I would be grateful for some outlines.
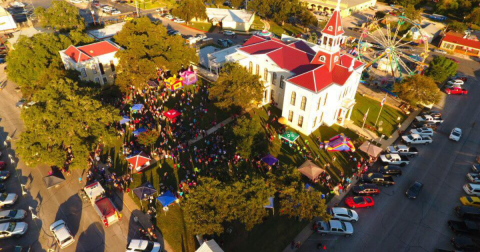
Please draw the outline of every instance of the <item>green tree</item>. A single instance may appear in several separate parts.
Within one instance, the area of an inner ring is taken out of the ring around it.
[[[460,4],[456,1],[458,0],[440,0],[436,5],[437,11],[443,13],[454,12],[458,9],[459,5]]]
[[[245,116],[238,118],[237,123],[233,128],[233,131],[237,145],[237,150],[240,155],[247,158],[250,158],[258,153],[257,151],[263,152],[262,149],[264,150],[266,146],[264,145],[265,141],[265,134],[262,130],[262,125],[258,119]]]
[[[243,0],[230,0],[231,4],[233,7],[238,9],[245,1]]]
[[[415,75],[405,79],[402,83],[395,83],[393,91],[398,94],[399,98],[403,99],[409,103],[413,106],[418,106],[434,104],[439,101],[440,97],[440,91],[433,79],[427,76],[421,75]]]
[[[406,17],[414,21],[421,22],[422,18],[423,9],[419,8],[420,9],[415,8],[415,6],[411,4],[409,4],[405,9],[404,13],[405,17]]]
[[[377,11],[375,12],[375,16],[377,19],[381,19],[385,17],[386,16],[385,12],[381,11]]]
[[[286,215],[293,218],[298,217],[302,219],[310,220],[316,217],[319,217],[326,221],[330,220],[331,216],[327,212],[327,206],[324,199],[321,198],[322,192],[315,190],[311,190],[307,191],[302,184],[301,188],[295,188],[293,187],[287,188],[280,192],[280,212],[282,215]]]
[[[467,16],[467,21],[473,23],[477,25],[480,25],[480,7],[475,7],[472,12]]]
[[[62,167],[66,160],[66,149],[71,148],[74,158],[71,168],[87,169],[88,154],[100,143],[108,145],[113,144],[117,139],[115,131],[110,125],[120,119],[118,111],[111,106],[103,105],[100,101],[92,99],[92,90],[85,88],[80,88],[77,83],[69,79],[54,79],[45,88],[34,95],[35,105],[22,110],[21,116],[25,124],[25,130],[21,135],[17,150],[22,158],[30,165],[45,164]]]
[[[449,25],[448,23],[448,30],[451,30],[457,32],[463,33],[467,28],[467,27],[464,23],[456,21],[452,21]]]
[[[164,26],[157,23],[152,23],[148,17],[144,17],[135,19],[125,24],[122,30],[115,37],[115,41],[125,49],[117,52],[116,56],[119,60],[118,73],[116,83],[124,92],[132,84],[137,86],[145,85],[147,81],[156,77],[157,68],[165,70],[169,70],[173,73],[177,72],[181,69],[183,65],[196,64],[198,61],[198,57],[194,48],[186,46],[183,39],[179,36],[169,36]]]
[[[95,39],[94,39],[86,34],[84,31],[77,29],[75,30],[71,30],[69,33],[69,37],[72,42],[71,43],[75,45],[82,45],[89,44],[95,42]]]
[[[139,134],[139,136],[137,138],[138,143],[139,143],[151,149],[152,147],[156,142],[160,136],[160,134],[158,131],[154,130],[152,130]]]
[[[78,8],[72,5],[65,1],[55,0],[48,9],[42,7],[38,7],[35,9],[35,13],[39,19],[40,23],[43,27],[50,27],[56,30],[61,32],[65,32],[76,29],[83,30],[85,29],[85,24],[84,19],[80,16]]]
[[[429,66],[426,71],[425,74],[430,77],[434,79],[437,82],[442,82],[446,81],[449,77],[455,76],[457,72],[458,64],[456,63],[452,60],[442,56],[436,56],[431,62],[430,60]]]
[[[180,4],[176,8],[171,11],[173,15],[185,20],[186,22],[190,22],[193,18],[200,19],[207,19],[206,10],[205,4],[200,0],[184,0],[180,2]]]
[[[244,110],[261,101],[263,97],[264,87],[260,80],[258,75],[253,75],[246,69],[237,63],[228,63],[223,68],[216,83],[210,88],[210,99],[214,99],[216,100],[215,104],[219,107],[223,109],[238,107],[242,108]]]

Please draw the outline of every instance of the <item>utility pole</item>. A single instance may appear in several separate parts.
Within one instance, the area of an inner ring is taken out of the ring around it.
[[[140,17],[139,13],[138,0],[135,0],[135,4],[137,16],[137,18]]]

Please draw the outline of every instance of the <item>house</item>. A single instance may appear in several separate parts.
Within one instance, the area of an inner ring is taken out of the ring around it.
[[[108,25],[101,29],[91,30],[87,31],[87,34],[91,37],[98,41],[103,40],[110,39],[123,29],[123,27],[125,24],[125,22],[119,22],[121,23],[111,24],[113,25]]]
[[[345,17],[349,16],[356,12],[360,12],[370,7],[375,6],[377,0],[342,0],[340,4],[340,16]],[[301,3],[308,8],[313,11],[318,11],[322,12],[333,13],[337,5],[337,0],[301,0]]]
[[[412,32],[411,30],[412,40],[419,40],[423,38],[425,40],[429,42],[427,43],[432,43],[432,42],[441,32],[444,29],[445,25],[440,23],[428,22],[423,22],[421,25],[421,33],[418,29],[414,28]]]
[[[289,38],[278,39],[273,37],[254,35],[241,46],[229,48],[231,52],[226,55],[226,49],[209,54],[209,66],[213,72],[217,72],[225,62],[237,62],[246,68],[250,73],[259,75],[264,85],[263,104],[271,103],[282,110],[282,117],[286,118],[289,126],[308,136],[322,125],[330,126],[334,124],[344,125],[345,121],[350,118],[355,102],[355,96],[363,69],[365,65],[349,55],[340,53],[340,45],[346,41],[340,15],[340,9],[338,5],[323,30],[319,45],[312,45],[300,39],[293,40]]]
[[[252,12],[244,10],[221,9],[219,8],[206,8],[206,12],[208,19],[213,25],[217,25],[221,26],[223,30],[228,30],[245,31],[243,32],[249,31],[252,24],[255,18],[255,14]]]
[[[4,33],[13,32],[17,30],[17,25],[13,18],[11,14],[2,7],[0,7],[0,32]]]
[[[442,39],[440,43],[440,48],[447,51],[459,53],[472,56],[480,57],[480,42],[475,38],[470,38],[461,34],[456,33],[452,32],[448,32]]]
[[[108,84],[113,84],[116,76],[116,67],[118,63],[118,59],[115,56],[116,52],[122,48],[110,41],[102,41],[82,46],[76,47],[72,45],[65,50],[60,51],[60,55],[66,69],[73,69],[78,71],[82,80],[95,82],[103,85]]]

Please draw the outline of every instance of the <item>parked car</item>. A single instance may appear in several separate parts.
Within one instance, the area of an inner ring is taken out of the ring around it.
[[[217,44],[221,45],[223,47],[227,47],[228,45],[229,44],[225,41],[227,40],[222,39],[218,39]]]
[[[14,204],[18,198],[18,195],[14,193],[3,193],[1,194],[0,195],[0,207],[6,207],[10,206]]]
[[[480,173],[480,164],[473,164],[472,167],[472,171],[476,173]]]
[[[13,237],[17,238],[25,234],[28,228],[28,224],[24,222],[10,222],[8,223],[4,223],[0,224],[0,238],[6,238]]]
[[[10,175],[9,171],[3,170],[1,171],[0,172],[0,182],[6,181],[9,177]]]
[[[416,199],[421,191],[423,187],[423,184],[417,181],[410,186],[406,192],[407,197],[410,199]]]
[[[451,239],[451,243],[456,249],[460,249],[463,251],[473,251],[478,252],[480,249],[480,241],[472,239],[472,238],[461,236],[456,236]]]
[[[161,245],[160,243],[146,240],[134,239],[132,239],[129,243],[127,247],[127,252],[135,252],[139,251],[150,252],[158,252],[162,251]]]
[[[450,80],[455,80],[459,79],[457,80],[462,80],[463,82],[467,82],[468,78],[466,77],[465,77],[461,76],[463,77],[459,76],[456,75],[452,77],[451,76]]]
[[[359,184],[354,186],[352,189],[353,193],[357,195],[360,195],[367,196],[380,194],[380,191],[377,185],[376,184],[372,184],[364,183],[363,184]]]
[[[464,85],[464,81],[463,81],[459,79],[454,79],[456,80],[451,80],[447,81],[447,84],[454,85]]]
[[[387,187],[390,185],[394,185],[395,183],[392,176],[385,175],[380,173],[367,173],[362,176],[361,181],[367,183],[372,183],[378,185],[382,185],[386,187]]]
[[[402,141],[406,143],[407,145],[416,144],[423,144],[427,145],[433,142],[432,138],[427,136],[421,136],[417,134],[411,134],[413,135],[408,135],[402,136]]]
[[[229,36],[234,36],[235,34],[235,32],[227,30],[226,29],[223,33],[224,35]]]
[[[195,37],[197,37],[199,39],[206,39],[207,38],[206,34],[196,34]]]
[[[117,9],[113,9],[111,12],[112,15],[116,15],[121,14],[121,13],[122,12]]]
[[[410,130],[410,134],[417,134],[421,136],[433,136],[434,132],[433,129],[426,127],[421,127],[423,128],[418,128],[412,129]]]
[[[350,197],[352,196],[345,198],[345,203],[348,207],[353,208],[369,208],[374,206],[374,201],[372,197],[370,196],[360,196]]]
[[[428,115],[435,118],[441,118],[442,114],[440,111],[432,110],[427,111],[423,112],[420,114],[421,116]]]
[[[453,87],[449,87],[445,88],[445,93],[450,95],[451,94],[457,94],[464,95],[468,94],[468,90],[465,89],[460,87],[454,86]]]
[[[398,176],[402,175],[402,171],[400,167],[399,166],[391,165],[387,165],[385,166],[379,167],[378,172],[385,175],[389,175]]]
[[[400,156],[399,154],[383,154],[385,155],[380,155],[380,159],[383,164],[388,164],[395,165],[404,166],[408,165],[410,161],[409,161],[408,157],[404,156]]]
[[[468,234],[475,235],[480,233],[480,229],[478,225],[474,222],[467,220],[463,221],[459,221],[449,220],[448,225],[452,231],[456,234]]]
[[[413,147],[409,147],[405,145],[396,145],[392,146],[388,146],[386,150],[388,154],[389,153],[392,154],[397,154],[401,156],[405,156],[412,157],[416,156],[419,153],[417,148]]]
[[[435,123],[431,122],[413,122],[411,126],[413,128],[424,128],[422,127],[430,128],[434,131],[436,131],[438,127],[439,126]]]
[[[352,222],[357,222],[359,218],[358,213],[353,210],[341,207],[333,207],[327,209],[328,214],[332,216],[332,220],[336,220]]]
[[[443,123],[444,120],[440,117],[436,117],[429,115],[425,115],[421,116],[417,116],[415,117],[415,121],[421,122],[428,121],[426,122],[431,122],[439,124]]]
[[[480,197],[478,197],[464,196],[460,198],[460,202],[465,206],[471,206],[475,207],[480,208]]]
[[[462,135],[462,130],[459,128],[454,128],[454,130],[453,128],[449,137],[449,139],[453,140],[458,142],[460,139]]]
[[[444,54],[447,54],[447,52],[443,50],[437,49],[433,49],[433,52]]]
[[[464,191],[469,195],[479,196],[480,198],[480,185],[471,183],[468,183],[463,186]]]
[[[63,220],[59,220],[50,225],[50,230],[61,249],[65,248],[74,243],[76,241],[75,240],[71,233],[66,224]]]
[[[467,173],[467,177],[470,182],[478,184],[479,182],[480,184],[480,174],[478,173]]]
[[[4,183],[0,183],[0,193],[4,193],[6,191],[6,187]]]
[[[475,207],[467,206],[459,206],[455,207],[455,212],[457,216],[463,219],[478,220],[480,220],[480,209]]]
[[[327,222],[323,221],[318,221],[316,222],[317,226],[317,228],[316,232],[322,235],[332,234],[335,235],[343,235],[347,237],[351,236],[354,232],[354,230],[352,224],[348,222],[346,222],[335,220],[331,220]]]
[[[173,21],[176,23],[185,23],[185,20],[179,18],[175,18]]]
[[[24,210],[18,209],[20,210],[8,210],[0,211],[0,222],[1,222],[20,221],[26,217],[26,211]]]

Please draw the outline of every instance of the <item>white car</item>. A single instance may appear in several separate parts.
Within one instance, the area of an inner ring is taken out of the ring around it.
[[[82,0],[70,0],[71,3],[76,4],[82,3]]]
[[[430,128],[423,127],[421,128],[411,129],[410,132],[410,134],[417,134],[421,136],[433,136],[434,130]]]
[[[121,11],[120,11],[116,9],[115,9],[113,10],[112,10],[111,14],[115,15],[120,14],[121,14]]]
[[[24,222],[10,222],[8,223],[4,223],[0,224],[0,238],[19,237],[25,234],[28,228],[28,224]]]
[[[26,211],[24,210],[18,209],[20,210],[10,210],[0,211],[0,222],[4,222],[17,221],[24,219],[26,216]]]
[[[14,193],[3,193],[1,194],[0,195],[0,207],[6,207],[10,206],[14,204],[18,198],[18,195]]]
[[[473,183],[478,184],[480,183],[480,174],[478,173],[467,173],[467,177],[469,181]]]
[[[447,52],[443,50],[438,49],[434,49],[433,52],[444,54],[447,54]]]
[[[149,252],[159,252],[161,251],[161,247],[160,243],[146,240],[134,239],[132,239],[128,245],[127,248],[126,252],[142,251]]]
[[[171,14],[169,14],[165,16],[165,18],[170,20],[174,18],[173,17]]]
[[[334,208],[329,208],[327,211],[332,217],[333,220],[338,220],[345,221],[354,222],[358,221],[359,217],[356,211],[349,209],[341,207],[332,207]]]
[[[459,79],[455,79],[457,80],[449,80],[447,83],[447,84],[452,85],[463,85],[464,83],[464,81]]]
[[[185,23],[185,20],[177,18],[176,17],[173,21],[176,23]]]
[[[26,5],[23,3],[16,1],[11,3],[10,2],[10,6],[16,8],[24,8]]]
[[[195,38],[196,37],[200,40],[205,39],[208,37],[204,34],[196,34]]]
[[[459,128],[455,128],[451,131],[451,135],[450,133],[449,139],[453,140],[458,142],[460,139],[462,135],[462,130]]]
[[[56,241],[59,245],[61,249],[65,248],[74,243],[75,241],[70,231],[63,220],[59,220],[50,225],[50,230],[52,233]]]
[[[235,35],[235,32],[227,30],[222,33],[225,33],[223,34],[227,36],[231,36]]]

